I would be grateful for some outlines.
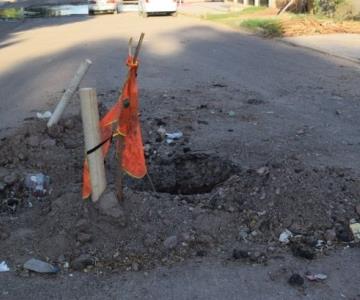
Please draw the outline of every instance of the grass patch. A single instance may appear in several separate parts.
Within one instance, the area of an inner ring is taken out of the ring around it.
[[[7,8],[5,9],[0,9],[0,19],[19,19],[23,17],[23,9],[19,8]]]
[[[248,15],[255,14],[266,9],[266,7],[248,7],[240,11],[234,12],[225,13],[209,14],[204,15],[203,18],[208,20],[217,21],[222,21],[228,19],[238,18],[242,16]]]
[[[248,29],[254,31],[261,31],[262,34],[267,37],[281,37],[283,34],[283,30],[281,25],[279,21],[278,20],[268,19],[248,19],[248,20],[241,21],[240,26]]]

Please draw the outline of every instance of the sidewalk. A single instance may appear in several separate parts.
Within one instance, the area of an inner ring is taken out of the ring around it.
[[[187,2],[186,0],[186,2],[180,5],[179,8],[179,12],[183,14],[195,16],[201,16],[206,14],[217,13],[226,13],[230,11],[230,5],[223,2],[205,2],[201,1],[195,2]]]
[[[327,34],[325,35],[304,36],[296,37],[291,37],[280,39],[283,41],[290,44],[314,50],[331,55],[347,59],[355,62],[360,64],[360,34]]]

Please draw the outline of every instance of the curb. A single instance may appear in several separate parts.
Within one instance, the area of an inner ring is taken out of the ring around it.
[[[275,39],[275,40],[284,44],[295,47],[313,51],[317,52],[321,54],[333,57],[340,59],[346,60],[356,64],[360,65],[360,59],[352,58],[353,57],[344,56],[334,53],[333,53],[318,49],[307,46],[300,45],[294,42],[284,40],[280,38]]]

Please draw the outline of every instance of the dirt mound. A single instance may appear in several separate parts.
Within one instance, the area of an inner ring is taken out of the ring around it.
[[[304,18],[296,18],[281,20],[281,26],[283,30],[283,36],[289,36],[311,35],[320,34],[343,33],[360,33],[360,26],[359,22],[355,22],[347,21],[338,22],[331,20],[322,20],[310,17],[306,17]]]
[[[53,129],[47,130],[44,122],[31,120],[13,136],[3,139],[0,148],[0,235],[2,247],[2,259],[21,264],[29,257],[37,257],[59,265],[62,269],[73,268],[134,269],[149,268],[159,264],[172,264],[190,257],[207,255],[230,258],[234,249],[261,249],[261,255],[256,255],[251,259],[256,262],[264,262],[264,257],[283,250],[284,246],[278,241],[280,233],[286,229],[301,237],[292,241],[289,248],[298,256],[308,248],[307,256],[312,258],[340,242],[349,242],[353,239],[348,228],[349,220],[357,217],[355,207],[359,205],[360,193],[359,179],[347,170],[328,168],[321,169],[305,167],[302,163],[292,158],[270,163],[258,169],[242,169],[239,165],[221,158],[213,153],[194,152],[188,147],[186,138],[169,144],[158,136],[159,121],[147,122],[143,131],[152,133],[146,135],[149,173],[157,192],[152,191],[148,177],[139,182],[127,178],[127,186],[124,191],[125,200],[121,205],[122,212],[119,218],[110,218],[101,214],[90,201],[82,201],[80,193],[83,150],[81,123],[77,116],[64,121]],[[50,177],[49,186],[45,195],[36,196],[26,188],[25,175],[42,172]],[[107,166],[111,191],[114,171],[110,155]]]

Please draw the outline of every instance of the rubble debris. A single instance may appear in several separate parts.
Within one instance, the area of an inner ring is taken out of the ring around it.
[[[316,251],[310,246],[302,242],[298,241],[297,242],[293,242],[291,245],[291,250],[294,256],[300,257],[311,260],[312,259],[314,259],[316,255]]]
[[[353,219],[351,223],[350,221],[350,229],[354,238],[355,243],[356,242],[360,242],[360,223],[359,223],[354,220]]]
[[[289,284],[293,286],[299,286],[297,287],[303,286],[304,282],[304,280],[302,276],[296,273],[295,273],[291,275],[288,281]]]
[[[83,254],[81,255],[72,261],[70,265],[72,269],[80,271],[86,268],[86,267],[95,265],[95,260],[92,256],[85,254]]]
[[[24,263],[23,267],[25,269],[39,273],[57,273],[61,270],[59,268],[52,265],[46,262],[33,258],[30,259]]]
[[[32,174],[27,174],[25,177],[25,185],[27,189],[31,191],[32,195],[36,196],[37,197],[44,197],[47,193],[49,188],[50,182],[50,177],[42,173],[34,173]]]
[[[279,237],[279,241],[282,243],[287,244],[289,243],[291,238],[293,237],[293,233],[287,229],[281,233]]]
[[[310,281],[321,281],[326,280],[328,276],[326,274],[320,273],[316,273],[316,274],[309,272],[308,271],[305,275],[306,278]]]
[[[0,264],[0,272],[7,272],[11,270],[9,268],[5,261],[2,261]]]
[[[167,238],[166,238],[163,243],[163,244],[165,248],[171,250],[169,249],[174,249],[177,245],[178,244],[178,240],[177,236],[171,236]]]
[[[51,118],[52,114],[50,111],[46,111],[42,113],[41,112],[37,112],[36,115],[38,119],[47,119]]]

